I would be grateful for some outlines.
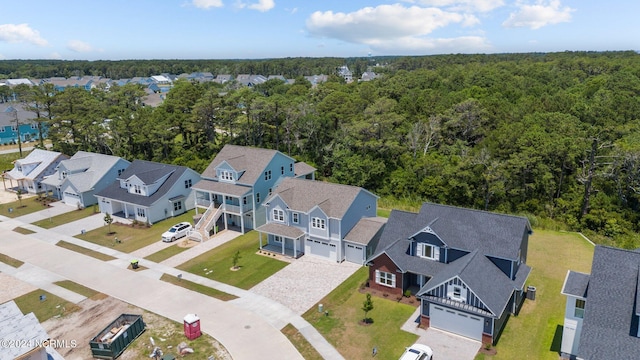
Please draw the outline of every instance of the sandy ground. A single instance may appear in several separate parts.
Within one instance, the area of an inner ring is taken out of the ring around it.
[[[38,289],[31,285],[12,276],[0,272],[0,284],[2,284],[2,290],[0,293],[0,304],[8,301],[30,292]]]
[[[0,204],[8,203],[10,202],[17,201],[17,194],[14,192],[9,191],[5,190],[1,187],[0,188]],[[25,199],[29,197],[36,196],[32,194],[24,194],[22,195],[23,197],[21,198]]]

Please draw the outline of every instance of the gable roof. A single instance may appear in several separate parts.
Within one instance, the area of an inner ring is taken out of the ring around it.
[[[294,164],[294,176],[298,177],[301,176],[310,174],[316,171],[316,168],[304,162],[298,162]]]
[[[566,275],[561,294],[568,295],[585,298],[587,297],[588,285],[590,276],[591,275],[579,272],[576,272],[569,270]]]
[[[262,176],[265,170],[271,161],[278,153],[290,159],[292,163],[296,160],[275,150],[241,146],[226,144],[220,151],[202,174],[203,178],[217,179],[216,169],[224,160],[237,171],[245,171],[236,182],[249,185],[254,185],[258,179]]]
[[[351,230],[347,234],[344,239],[346,241],[367,245],[386,224],[386,219],[381,217],[372,217],[368,218],[361,218]]]
[[[603,246],[596,246],[593,259],[592,270],[588,284],[588,295],[585,306],[582,331],[577,356],[587,359],[629,359],[636,358],[640,352],[640,338],[636,337],[638,326],[638,318],[636,314],[637,292],[639,279],[640,253],[632,251]]]
[[[183,174],[189,170],[194,171],[186,167],[141,160],[134,160],[124,172],[119,176],[117,180],[94,195],[124,202],[131,203],[143,206],[150,206],[167,194],[167,193],[176,183]],[[161,185],[156,192],[149,196],[131,193],[126,189],[120,188],[120,179],[128,179],[135,176],[142,180],[146,184],[151,184],[167,175],[167,179]]]
[[[264,205],[267,205],[274,197],[279,196],[287,205],[292,210],[307,213],[317,206],[329,217],[340,219],[344,216],[357,196],[362,192],[368,192],[362,188],[348,185],[295,178],[284,178],[278,185],[272,195],[265,201]]]
[[[107,172],[121,160],[129,164],[129,162],[116,156],[107,155],[82,151],[79,151],[70,158],[59,163],[58,169],[63,168],[75,173],[68,174],[65,179],[60,179],[57,175],[50,176],[42,182],[48,185],[58,186],[67,181],[78,191],[83,192],[93,189],[98,182],[102,179]]]
[[[24,179],[35,179],[40,175],[54,162],[59,159],[67,159],[67,156],[59,152],[39,149],[33,149],[25,158],[16,160],[14,168],[10,171],[6,173],[7,176],[15,180]],[[30,164],[37,164],[37,166],[27,174],[17,169],[19,165],[28,165]]]

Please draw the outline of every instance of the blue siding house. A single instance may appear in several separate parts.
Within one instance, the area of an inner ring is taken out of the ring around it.
[[[38,122],[34,120],[38,116],[33,112],[24,110],[22,105],[15,103],[0,103],[0,144],[14,144],[18,142],[18,133],[21,142],[27,142],[37,140],[39,136]],[[46,138],[46,124],[42,123],[43,138]],[[16,118],[19,125],[16,125]]]

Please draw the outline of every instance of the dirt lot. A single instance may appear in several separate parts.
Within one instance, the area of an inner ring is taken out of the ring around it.
[[[57,350],[66,360],[84,360],[93,359],[88,345],[90,340],[120,315],[124,313],[133,314],[142,314],[147,330],[124,351],[118,360],[136,360],[148,358],[151,351],[150,337],[154,337],[155,343],[166,353],[174,353],[179,341],[186,341],[185,337],[180,332],[182,325],[148,312],[116,299],[101,294],[77,304],[83,309],[63,318],[55,318],[45,321],[42,325],[47,331],[51,339],[62,340],[69,342],[74,341],[79,345],[75,348],[66,348]],[[223,346],[213,339],[207,336],[188,344],[194,348],[195,353],[176,357],[180,359],[206,360],[209,355],[214,355],[215,359],[230,360],[231,357]]]

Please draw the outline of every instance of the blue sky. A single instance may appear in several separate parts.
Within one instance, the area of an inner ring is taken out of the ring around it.
[[[125,59],[245,59],[299,57],[349,57],[395,55],[422,55],[463,53],[545,52],[587,50],[640,50],[640,22],[636,19],[640,11],[640,0],[398,0],[394,1],[328,0],[21,0],[0,0],[0,59],[120,60]]]

